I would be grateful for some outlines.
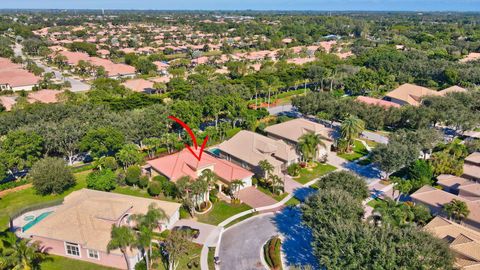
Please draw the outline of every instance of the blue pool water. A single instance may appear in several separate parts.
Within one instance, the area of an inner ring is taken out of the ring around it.
[[[22,232],[24,232],[26,231],[45,218],[53,212],[54,211],[48,211],[50,212],[45,212],[41,214],[34,219],[29,222],[22,227]]]
[[[208,151],[213,154],[217,156],[220,154],[220,150],[217,148],[211,148],[213,149],[209,149]]]

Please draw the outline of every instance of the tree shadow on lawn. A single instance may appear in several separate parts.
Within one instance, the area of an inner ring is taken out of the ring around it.
[[[314,257],[311,245],[312,235],[310,229],[302,224],[301,219],[301,210],[297,207],[285,207],[282,211],[277,213],[272,219],[279,232],[285,237],[282,243],[282,250],[285,255],[285,264],[288,265],[303,265],[301,266],[310,265],[314,269],[321,269],[316,258]]]
[[[316,192],[317,192],[317,190],[313,188],[309,187],[301,187],[303,188],[298,188],[294,190],[293,195],[295,198],[302,202],[304,202],[308,197]]]
[[[354,162],[347,162],[341,165],[343,167],[365,178],[370,179],[376,179],[381,178],[382,174],[382,172],[377,168],[371,164],[364,166],[359,165]]]

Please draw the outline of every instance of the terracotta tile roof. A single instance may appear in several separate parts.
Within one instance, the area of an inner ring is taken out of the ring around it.
[[[123,83],[122,84],[126,87],[136,92],[147,92],[153,90],[153,88],[154,82],[148,80],[142,79],[131,79],[133,80],[128,80]]]
[[[65,91],[54,90],[42,89],[44,90],[34,91],[29,93],[28,96],[28,102],[31,103],[39,102],[42,103],[54,103],[58,102],[58,95],[64,92]]]
[[[314,122],[301,118],[298,118],[281,123],[269,126],[265,130],[267,133],[281,137],[296,143],[298,143],[301,136],[307,133],[312,132],[321,136],[326,139],[331,141],[333,137],[334,130],[321,124]]]
[[[480,233],[461,225],[441,217],[436,217],[423,228],[425,230],[431,233],[435,236],[448,242],[450,247],[456,254],[456,264],[460,267],[469,267],[464,269],[477,269],[480,265]],[[470,268],[471,266],[475,266],[475,268]]]
[[[249,131],[242,130],[230,139],[222,143],[218,147],[220,150],[249,164],[255,166],[257,166],[260,161],[267,160],[275,167],[281,166],[284,162],[280,160],[287,161],[298,159],[298,157],[294,148],[281,140],[275,140],[259,134]]]
[[[358,96],[355,100],[359,102],[361,102],[370,105],[380,106],[386,108],[395,107],[397,108],[402,107],[399,104],[392,102],[384,100],[374,98],[370,97],[362,96]]]
[[[441,95],[445,95],[449,93],[452,93],[456,92],[454,93],[463,92],[467,92],[467,90],[466,89],[459,86],[455,86],[457,85],[453,86],[447,88],[440,91],[439,92]]]
[[[478,60],[480,59],[480,53],[475,52],[471,52],[462,59],[461,58],[460,62],[464,62],[462,63]]]
[[[428,88],[412,84],[406,83],[386,94],[386,96],[392,98],[405,102],[411,105],[416,106],[420,105],[422,98],[426,96],[436,96],[441,95],[437,91],[429,89]]]
[[[104,192],[87,189],[82,189],[72,193],[65,197],[63,204],[54,210],[54,212],[27,231],[28,234],[38,236],[64,241],[78,243],[83,247],[106,252],[107,245],[110,240],[110,233],[112,224],[118,221],[125,214],[146,213],[150,204],[154,203],[160,208],[164,210],[167,215],[171,216],[179,209],[181,205],[177,203],[144,198],[108,192]],[[112,253],[121,254],[119,250],[114,250]]]
[[[465,158],[465,161],[475,163],[480,164],[480,152],[475,152],[471,154]]]
[[[22,69],[21,65],[13,63],[9,59],[5,58],[0,58],[0,84],[7,84],[13,87],[17,87],[34,85],[38,83],[41,78],[26,70]]]
[[[228,183],[234,180],[240,179],[244,179],[253,175],[253,173],[243,168],[228,161],[214,157],[206,152],[203,153],[200,162],[192,155],[188,149],[181,150],[183,151],[163,157],[148,161],[147,163],[154,169],[167,177],[172,181],[176,181],[183,176],[188,176],[195,180],[200,175],[202,170],[208,168],[218,175],[221,179]]]
[[[6,111],[10,111],[16,103],[15,97],[4,96],[0,96],[0,104],[2,104]]]

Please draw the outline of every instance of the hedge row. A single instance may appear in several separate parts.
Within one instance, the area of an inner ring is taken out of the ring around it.
[[[27,184],[29,182],[25,179],[21,179],[21,180],[12,181],[1,184],[0,185],[0,191],[11,189],[13,188]]]

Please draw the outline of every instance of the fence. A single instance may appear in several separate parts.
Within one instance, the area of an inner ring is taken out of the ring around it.
[[[61,205],[65,199],[61,198],[63,199],[59,199],[51,201],[40,203],[34,204],[20,209],[11,214],[10,213],[10,218],[9,223],[11,229],[13,226],[13,220],[24,214],[28,212],[42,209],[50,207],[55,206]]]

